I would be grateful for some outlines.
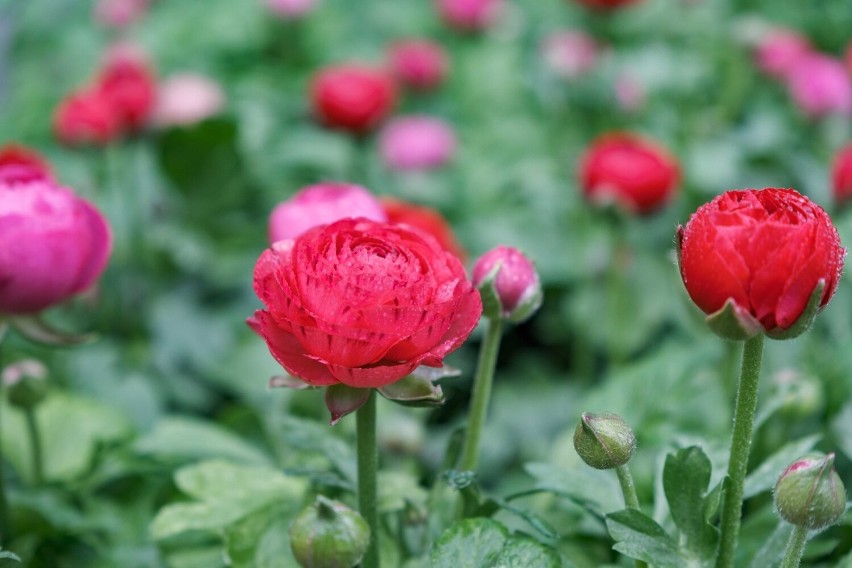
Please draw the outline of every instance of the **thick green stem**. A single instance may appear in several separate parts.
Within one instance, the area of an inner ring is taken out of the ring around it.
[[[634,483],[627,464],[615,468],[623,495],[626,507],[639,510],[639,503]],[[647,563],[641,560],[634,560],[635,568],[647,568]]]
[[[40,486],[43,481],[43,456],[41,439],[38,426],[35,408],[31,406],[24,409],[24,415],[31,449],[33,482],[36,486]]]
[[[499,351],[502,331],[502,320],[497,317],[487,319],[486,333],[480,348],[477,370],[474,380],[473,391],[467,428],[461,456],[460,469],[467,471],[474,471],[477,465],[480,440],[486,417],[489,403],[497,357]]]
[[[360,512],[367,522],[371,532],[370,543],[361,563],[361,568],[378,568],[380,564],[379,557],[379,528],[377,502],[377,480],[378,456],[376,440],[376,396],[375,391],[371,389],[367,402],[356,411],[357,444],[358,488],[358,498]]]
[[[741,519],[745,476],[747,469],[757,404],[759,379],[764,338],[762,333],[744,342],[741,372],[735,406],[733,431],[730,456],[725,487],[724,500],[721,515],[721,533],[719,551],[716,564],[716,568],[733,568]]]
[[[795,526],[788,542],[783,560],[779,568],[798,568],[801,560],[808,537],[808,529],[800,526]]]
[[[6,496],[5,475],[3,464],[2,435],[0,438],[0,546],[6,546],[10,539],[10,529],[8,509],[8,504]],[[2,343],[6,330],[6,324],[0,323],[0,348],[2,348]],[[3,396],[3,383],[0,379],[0,402],[2,402]],[[0,352],[0,371],[3,367],[2,362],[2,352]],[[0,424],[2,424],[2,416],[0,416]]]

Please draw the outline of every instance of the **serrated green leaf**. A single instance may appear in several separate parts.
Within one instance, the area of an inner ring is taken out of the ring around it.
[[[278,518],[282,517],[282,509],[277,503],[257,511],[226,528],[223,533],[224,548],[229,564],[233,568],[256,568],[259,545],[270,530],[270,526]],[[287,537],[286,527],[284,533],[275,535],[279,540]],[[283,559],[279,559],[279,565]]]
[[[561,558],[557,551],[529,537],[518,535],[511,535],[498,555],[495,562],[492,566],[496,568],[527,568],[531,567],[542,568],[561,568],[562,564]]]
[[[499,522],[484,518],[473,518],[459,521],[448,528],[435,542],[430,557],[431,568],[558,568],[562,566],[561,558],[555,550],[529,537],[510,534],[509,530]]]
[[[606,515],[606,522],[609,533],[616,542],[613,549],[629,557],[650,563],[660,568],[681,568],[689,563],[680,555],[677,544],[653,519],[634,509],[626,509]]]
[[[783,470],[793,462],[812,449],[821,438],[821,434],[816,434],[788,443],[769,457],[756,469],[746,477],[744,488],[744,498],[750,498],[762,492],[773,488]]]
[[[427,491],[420,486],[416,478],[410,474],[400,471],[381,471],[378,475],[378,505],[379,511],[384,513],[401,511],[410,505],[420,509],[425,508],[428,497]]]
[[[712,471],[711,461],[698,445],[679,450],[676,454],[669,454],[666,459],[663,474],[663,486],[672,517],[681,534],[685,537],[685,547],[687,555],[707,561],[714,555],[718,537],[716,529],[706,522],[704,508],[705,496],[708,488]]]

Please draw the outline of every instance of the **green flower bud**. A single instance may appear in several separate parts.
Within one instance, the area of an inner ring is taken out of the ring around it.
[[[846,496],[844,485],[834,469],[834,453],[824,457],[816,456],[807,456],[798,460],[784,470],[775,486],[774,497],[777,510],[781,517],[793,525],[813,530],[823,529],[836,523],[845,510]]]
[[[597,414],[583,413],[580,421],[574,433],[574,447],[578,454],[586,464],[597,469],[613,469],[624,465],[630,461],[636,446],[636,441],[634,433],[624,422],[620,416],[611,413]]]
[[[294,520],[289,529],[292,552],[302,568],[352,568],[360,562],[370,543],[370,530],[367,523],[360,514],[339,502],[318,496],[314,504],[302,511]]]
[[[3,370],[2,379],[4,387],[8,389],[9,404],[22,409],[30,409],[36,407],[45,397],[48,391],[47,370],[41,362],[26,358],[8,366]]]

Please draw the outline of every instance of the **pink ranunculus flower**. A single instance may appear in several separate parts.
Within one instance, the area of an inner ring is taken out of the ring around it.
[[[582,31],[565,30],[548,35],[541,43],[541,51],[544,61],[550,70],[563,78],[571,79],[591,71],[594,67],[598,56],[598,45],[592,37]]]
[[[379,148],[382,159],[389,168],[402,171],[435,169],[444,165],[453,157],[456,149],[456,141],[452,127],[444,121],[426,116],[413,115],[394,119],[380,133]]]
[[[640,109],[644,106],[646,99],[646,95],[644,87],[636,78],[628,74],[622,74],[615,78],[614,88],[616,99],[619,107],[626,112],[634,112]]]
[[[89,288],[104,270],[110,252],[112,242],[110,228],[101,213],[90,203],[76,196],[70,189],[57,185],[46,179],[11,184],[0,181],[0,313],[20,315],[36,313],[61,302]]]
[[[755,51],[755,61],[759,69],[767,75],[781,79],[785,78],[802,59],[812,53],[812,48],[808,38],[793,30],[782,28],[773,28],[764,34],[758,41]]]
[[[389,65],[394,76],[401,84],[410,89],[422,91],[434,89],[444,81],[448,66],[448,56],[440,44],[427,40],[410,39],[394,43],[390,48],[388,55]]]
[[[812,118],[835,114],[845,116],[852,114],[852,80],[841,62],[831,57],[817,53],[812,53],[798,62],[787,77],[787,84],[791,97],[802,112]]]
[[[201,74],[185,72],[172,75],[161,82],[158,88],[157,100],[153,114],[153,122],[160,126],[191,125],[202,121],[219,113],[225,102],[225,96],[220,85],[213,80]]]
[[[300,19],[312,11],[317,3],[317,0],[264,0],[264,4],[270,12],[283,19],[290,20]]]
[[[497,18],[502,7],[502,0],[435,0],[437,9],[440,16],[447,25],[460,31],[470,32],[483,30],[491,26]]]
[[[359,217],[377,221],[387,221],[387,216],[380,202],[365,188],[353,184],[341,183],[323,183],[303,188],[289,199],[276,206],[270,216],[269,225],[269,236],[271,244],[286,239],[293,239],[314,226],[326,224],[345,218]]]
[[[94,14],[96,21],[102,25],[119,28],[129,26],[143,17],[147,12],[149,8],[150,0],[98,0],[95,5]]]

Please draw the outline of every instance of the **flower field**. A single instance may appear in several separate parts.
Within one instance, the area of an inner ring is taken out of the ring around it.
[[[852,230],[852,0],[360,0],[0,0],[0,566],[43,568],[349,568],[852,567],[852,518],[844,485],[852,483],[852,287],[843,270]]]

